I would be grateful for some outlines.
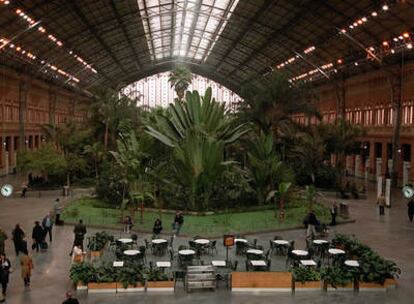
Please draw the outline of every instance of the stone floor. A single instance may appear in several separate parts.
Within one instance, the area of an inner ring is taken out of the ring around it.
[[[276,302],[281,303],[411,303],[414,296],[414,245],[414,224],[409,223],[407,215],[405,202],[398,191],[393,192],[393,207],[386,210],[386,215],[380,219],[375,204],[374,191],[371,191],[367,200],[348,200],[351,214],[357,223],[338,226],[330,231],[332,236],[336,231],[354,234],[385,257],[395,260],[403,271],[398,288],[387,293],[375,292],[361,293],[357,295],[346,292],[337,292],[325,294],[321,292],[314,292],[305,294],[231,294],[224,286],[214,292],[208,291],[195,291],[190,294],[185,294],[183,288],[173,295],[92,295],[78,294],[81,303],[163,303],[167,300],[171,303],[192,303],[196,301],[200,303],[272,303]],[[46,253],[33,253],[35,267],[32,277],[32,285],[30,289],[25,289],[20,275],[20,266],[16,264],[11,241],[7,241],[6,250],[14,267],[14,271],[11,275],[6,303],[14,304],[21,303],[27,304],[34,303],[59,303],[63,301],[65,291],[72,287],[68,277],[68,272],[70,265],[70,259],[68,255],[73,239],[72,231],[73,227],[64,226],[54,228],[54,241]],[[42,193],[41,197],[36,193],[29,192],[26,199],[17,198],[0,198],[0,224],[9,234],[16,223],[20,223],[26,232],[30,235],[34,220],[39,220],[52,208],[57,192]],[[296,239],[296,248],[304,248],[304,230],[292,230],[277,234],[289,239]],[[258,238],[260,243],[268,247],[268,242],[276,233],[253,235],[249,239]],[[225,251],[218,239],[219,254],[214,258],[225,257]],[[178,237],[178,243],[185,243],[189,240],[184,237]],[[283,267],[283,263],[276,262],[272,267]],[[239,267],[244,270],[244,262],[241,258]],[[232,250],[230,254],[232,260],[237,258]],[[139,234],[141,241],[148,236]],[[120,231],[114,233],[120,236]],[[186,233],[184,224],[183,233]]]

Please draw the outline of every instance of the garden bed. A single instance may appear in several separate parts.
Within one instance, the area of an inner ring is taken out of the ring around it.
[[[304,291],[321,291],[322,289],[322,282],[320,281],[307,281],[303,283],[302,282],[294,281],[293,284],[293,288],[295,292]]]
[[[146,284],[146,291],[149,292],[174,292],[174,281],[147,281]]]
[[[268,210],[214,214],[201,216],[193,215],[185,215],[185,221],[182,229],[182,233],[198,234],[210,237],[215,236],[220,236],[230,231],[236,233],[252,233],[301,228],[303,220],[308,211],[308,207],[305,203],[303,206],[299,206],[286,209],[286,219],[281,223],[274,215],[274,210]],[[119,209],[112,208],[98,199],[94,198],[81,198],[70,203],[61,216],[66,223],[77,223],[81,217],[85,224],[91,226],[119,229],[123,226],[119,221],[121,213]],[[137,231],[152,232],[153,224],[156,218],[160,218],[163,222],[163,233],[172,233],[173,214],[165,214],[153,211],[144,210],[143,224],[140,224],[140,211],[135,212],[134,225],[133,229]],[[329,209],[319,204],[315,204],[314,208],[320,221],[325,223],[330,220]],[[125,211],[125,215],[129,214]]]
[[[111,282],[113,283],[88,283],[88,292],[91,293],[116,293],[117,291],[117,283],[115,282]]]
[[[118,282],[117,285],[117,292],[120,293],[127,293],[144,292],[145,290],[145,286],[139,283],[136,286],[129,284],[126,289],[123,284]]]

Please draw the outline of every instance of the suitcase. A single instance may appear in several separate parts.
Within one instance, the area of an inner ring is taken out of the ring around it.
[[[48,248],[48,244],[46,242],[42,242],[41,244],[40,242],[40,249],[44,251],[46,251]]]

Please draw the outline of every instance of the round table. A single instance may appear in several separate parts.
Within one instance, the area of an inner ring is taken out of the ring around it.
[[[164,239],[153,239],[152,242],[154,244],[158,244],[167,243],[168,241]]]
[[[134,241],[130,238],[121,238],[116,241],[118,241],[124,244],[132,243]]]
[[[343,263],[347,266],[352,267],[358,267],[360,266],[358,261],[356,260],[347,260]]]
[[[345,251],[341,249],[333,248],[331,248],[328,250],[329,254],[336,255],[345,254]]]
[[[190,249],[184,249],[177,252],[181,255],[194,255],[195,253],[195,251]]]
[[[325,244],[329,242],[325,240],[317,239],[318,240],[313,240],[313,243],[319,245]]]
[[[249,242],[245,239],[241,239],[237,238],[233,241],[235,241],[235,243],[247,243]]]
[[[297,256],[306,256],[308,255],[308,251],[304,250],[292,250],[292,254],[296,255]]]
[[[250,249],[246,251],[246,253],[259,255],[263,254],[263,250],[255,249]]]
[[[289,245],[289,241],[285,240],[273,240],[273,244],[274,243],[278,245]]]
[[[138,250],[125,250],[123,253],[126,255],[130,256],[134,256],[139,254],[141,252]]]
[[[201,245],[206,245],[210,243],[211,242],[207,239],[198,239],[193,241],[196,242],[194,243]]]

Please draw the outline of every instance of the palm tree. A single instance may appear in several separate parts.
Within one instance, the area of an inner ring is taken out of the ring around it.
[[[114,144],[116,135],[119,131],[119,127],[122,126],[122,122],[129,121],[129,123],[136,121],[138,110],[135,102],[131,99],[124,95],[120,95],[119,92],[110,88],[97,87],[94,91],[95,102],[89,107],[93,118],[98,122],[102,124],[104,128],[104,138],[103,143],[106,150],[108,148],[110,141]]]
[[[177,102],[169,106],[167,114],[160,112],[147,121],[146,132],[166,146],[173,149],[173,157],[170,164],[173,170],[175,182],[180,185],[188,195],[188,202],[191,208],[198,208],[197,199],[202,198],[201,207],[208,208],[209,200],[215,184],[219,181],[219,177],[229,163],[224,161],[224,150],[225,146],[236,141],[250,130],[248,124],[238,124],[236,120],[228,115],[223,104],[216,102],[211,95],[211,88],[208,88],[203,97],[199,95],[197,91],[186,93],[186,103]]]
[[[283,129],[288,127],[292,122],[292,114],[299,113],[304,113],[309,116],[321,117],[315,106],[310,102],[313,98],[312,92],[309,86],[304,84],[292,85],[289,81],[288,77],[281,73],[273,72],[270,76],[264,80],[263,86],[259,87],[248,85],[242,88],[242,95],[246,101],[241,105],[240,114],[243,119],[254,122],[262,132],[268,133],[273,130],[276,135],[283,133]]]
[[[176,66],[173,71],[169,74],[169,81],[171,85],[172,88],[173,86],[178,96],[178,100],[181,101],[183,100],[185,92],[190,84],[191,84],[192,76],[191,72],[184,66]]]
[[[95,142],[95,143],[88,145],[87,144],[84,148],[84,153],[91,156],[92,159],[94,163],[95,173],[96,178],[98,179],[99,177],[99,165],[98,165],[101,161],[104,155],[102,144],[98,142]]]
[[[277,196],[279,201],[279,218],[282,222],[283,221],[285,217],[285,202],[286,196],[292,184],[289,182],[282,182],[281,184],[280,182],[278,189],[270,192],[267,198],[267,201],[269,201],[275,196]],[[276,211],[276,199],[275,202],[275,217],[277,216]]]
[[[304,173],[311,177],[312,184],[315,184],[316,180],[316,175],[323,162],[325,159],[326,152],[324,140],[320,135],[317,128],[312,128],[309,132],[305,132],[299,133],[296,137],[298,141],[292,150],[290,154],[290,158],[302,169]]]
[[[256,136],[248,142],[248,167],[252,178],[253,188],[255,188],[257,200],[260,205],[264,204],[270,192],[281,182],[285,182],[290,178],[287,173],[287,171],[283,164],[280,160],[274,149],[274,143],[272,134],[265,135],[263,133],[258,136]]]

